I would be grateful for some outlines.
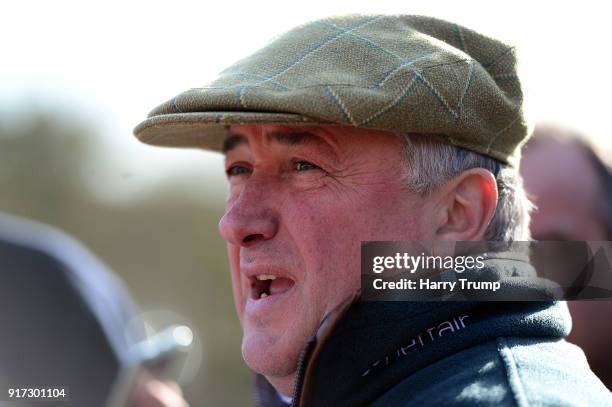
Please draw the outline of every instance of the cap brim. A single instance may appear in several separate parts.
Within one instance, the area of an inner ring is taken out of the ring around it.
[[[248,124],[328,124],[330,123],[300,115],[288,113],[248,112],[194,112],[190,113],[162,114],[150,117],[135,127],[134,134],[140,141],[151,145],[175,147],[191,147],[207,149],[221,152],[224,139],[231,125]]]

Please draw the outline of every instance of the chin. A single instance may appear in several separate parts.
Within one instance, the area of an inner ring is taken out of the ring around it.
[[[291,375],[296,372],[299,356],[305,343],[300,340],[288,338],[287,335],[278,335],[259,330],[255,332],[245,332],[242,343],[242,354],[246,364],[253,371],[268,377],[283,377]]]

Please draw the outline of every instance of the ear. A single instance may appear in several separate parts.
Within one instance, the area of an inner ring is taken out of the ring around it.
[[[438,190],[441,195],[439,200],[440,204],[437,209],[439,215],[440,222],[435,233],[435,240],[467,241],[482,240],[486,230],[495,213],[498,196],[496,181],[492,173],[482,168],[475,168],[463,172]]]

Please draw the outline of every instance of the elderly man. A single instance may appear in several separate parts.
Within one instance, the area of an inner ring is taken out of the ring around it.
[[[528,206],[516,168],[520,147],[529,132],[522,113],[522,90],[516,74],[513,48],[455,24],[419,16],[352,16],[316,21],[294,29],[228,69],[210,86],[192,89],[159,106],[134,131],[140,140],[155,145],[200,147],[224,152],[230,189],[226,212],[218,225],[228,247],[235,304],[244,332],[242,350],[247,365],[257,374],[259,405],[333,406],[340,405],[611,405],[610,393],[591,373],[580,350],[564,341],[570,322],[565,304],[555,302],[523,303],[439,302],[360,302],[360,242],[376,240],[419,241],[528,240]],[[434,329],[453,320],[452,334]],[[513,268],[528,266],[516,260]]]

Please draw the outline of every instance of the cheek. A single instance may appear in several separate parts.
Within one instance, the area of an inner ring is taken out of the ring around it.
[[[404,193],[390,193],[383,191],[373,191],[366,195],[362,194],[351,197],[327,196],[316,199],[297,199],[286,202],[285,213],[294,238],[305,259],[315,259],[319,258],[319,262],[341,262],[345,265],[360,263],[360,246],[362,241],[381,240],[426,240],[427,236],[424,220],[427,216],[424,203],[416,197],[408,196]]]
[[[331,299],[330,292],[342,286],[349,286],[348,282],[352,278],[358,279],[358,271],[354,268],[359,266],[359,242],[358,237],[353,228],[353,218],[348,211],[329,204],[323,200],[310,201],[302,199],[287,201],[284,208],[285,217],[284,222],[294,246],[302,263],[305,294],[308,298],[313,310],[320,307],[327,308]]]
[[[418,202],[407,200],[405,196],[373,193],[368,196],[361,195],[340,197],[319,195],[315,198],[309,196],[291,197],[284,202],[283,211],[283,222],[303,264],[305,288],[304,294],[312,312],[318,314],[329,310],[360,287],[360,249],[362,241],[377,240],[423,240],[422,226],[418,221],[423,215]]]
[[[358,241],[397,241],[428,240],[426,222],[430,217],[427,213],[423,202],[419,199],[406,194],[387,192],[381,192],[371,197],[366,204],[360,205],[354,209],[350,224]]]
[[[305,273],[304,277],[306,294],[314,309],[322,308],[318,311],[327,311],[360,287],[360,248],[362,240],[372,240],[372,226],[377,224],[375,218],[357,206],[337,206],[323,200],[312,202],[302,200],[285,206],[286,224],[297,251],[303,262]]]

